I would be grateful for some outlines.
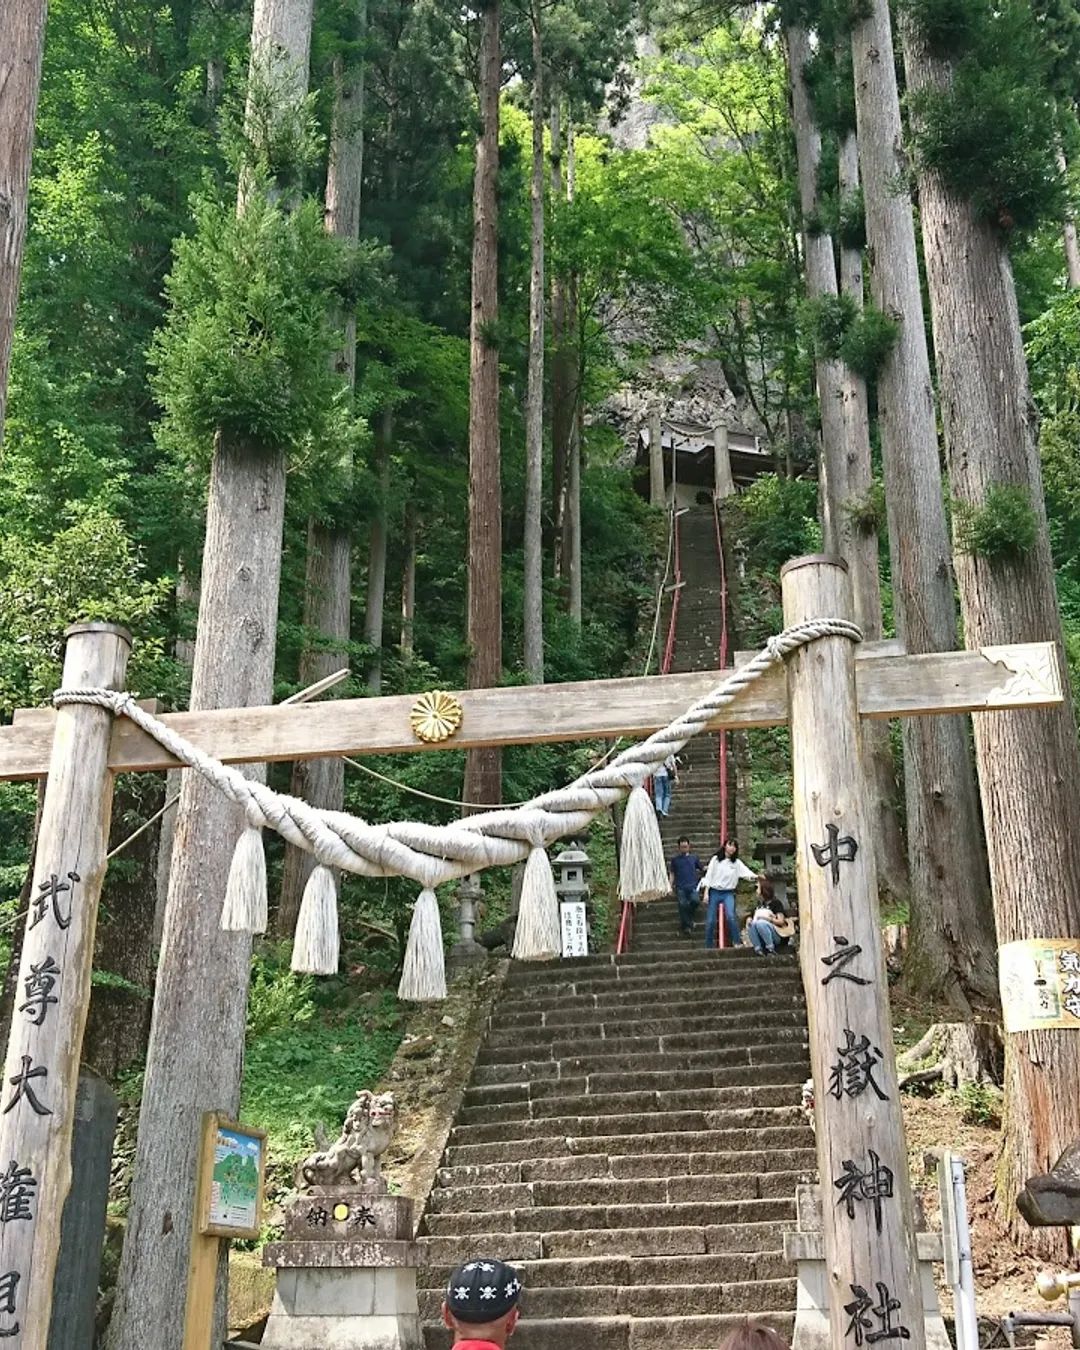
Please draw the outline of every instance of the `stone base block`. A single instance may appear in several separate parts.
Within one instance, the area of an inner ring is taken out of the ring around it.
[[[263,1350],[422,1350],[423,1343],[417,1299],[414,1267],[369,1269],[278,1269],[276,1293],[262,1342]]]

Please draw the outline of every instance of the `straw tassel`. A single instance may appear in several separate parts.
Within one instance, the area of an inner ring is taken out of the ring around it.
[[[443,1000],[447,996],[444,949],[440,915],[437,897],[433,889],[426,888],[421,891],[414,907],[398,992],[399,999],[414,1002]]]
[[[339,936],[336,881],[330,868],[320,865],[311,872],[305,887],[295,931],[291,967],[294,972],[322,975],[337,974],[339,959]]]
[[[524,874],[512,955],[517,960],[546,960],[561,956],[561,931],[559,905],[550,861],[546,849],[535,845],[530,852]]]
[[[630,792],[624,817],[620,861],[620,898],[625,901],[643,902],[669,895],[670,886],[659,825],[652,803],[643,786],[638,786]]]
[[[260,933],[266,931],[268,914],[266,862],[261,829],[250,825],[239,836],[232,859],[219,927],[226,931]]]

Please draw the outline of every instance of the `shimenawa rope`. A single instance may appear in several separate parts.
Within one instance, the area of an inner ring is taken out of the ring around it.
[[[245,811],[248,828],[238,845],[222,915],[222,927],[261,931],[265,924],[265,884],[254,849],[259,830],[268,825],[291,843],[313,854],[318,863],[304,896],[298,928],[306,931],[305,942],[294,945],[294,967],[327,974],[336,969],[337,935],[333,933],[334,960],[329,960],[328,918],[321,918],[313,933],[304,912],[317,906],[320,916],[327,916],[328,868],[339,868],[361,876],[409,876],[428,892],[445,882],[491,866],[511,865],[562,836],[582,832],[594,816],[629,792],[620,880],[620,898],[643,902],[667,893],[667,878],[658,825],[643,786],[654,770],[715,721],[720,711],[764,672],[807,643],[830,635],[862,640],[857,626],[845,620],[817,619],[798,624],[769,639],[763,649],[665,727],[562,788],[537,796],[518,808],[487,811],[441,826],[405,821],[375,826],[343,812],[316,809],[299,799],[278,793],[211,757],[140,707],[131,694],[102,688],[60,689],[53,696],[54,705],[92,704],[129,718],[180,762],[193,768]],[[526,960],[557,956],[558,912],[554,886],[543,881],[544,869],[535,866],[528,908],[524,896],[518,922],[525,941],[515,941],[514,955]],[[440,948],[437,960],[429,951],[419,962],[407,951],[406,972],[415,967],[427,972],[416,988],[403,978],[402,997],[442,997],[445,991]],[[431,923],[412,925],[431,941]],[[542,950],[527,939],[533,931]]]

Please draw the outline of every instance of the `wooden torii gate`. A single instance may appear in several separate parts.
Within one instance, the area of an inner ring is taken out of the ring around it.
[[[1054,705],[1064,698],[1059,655],[1053,642],[910,656],[885,643],[857,647],[845,636],[818,638],[744,691],[723,713],[724,726],[791,725],[802,961],[808,1008],[833,1350],[899,1340],[925,1350],[914,1219],[879,924],[875,865],[860,762],[860,719]],[[120,771],[164,771],[177,765],[149,736],[99,707],[73,703],[54,710],[22,710],[0,733],[0,780],[47,778],[31,897],[0,1096],[0,1341],[16,1350],[46,1350],[62,1209],[70,1182],[70,1148],[79,1059],[88,1004],[98,898],[105,872],[113,776]],[[716,671],[672,676],[461,692],[462,727],[444,749],[652,734],[717,685]],[[414,735],[409,720],[413,697],[169,714],[162,720],[208,753],[232,764],[431,749]],[[782,571],[784,623],[852,616],[850,584],[842,561],[819,555],[790,561]],[[91,623],[68,630],[63,687],[123,687],[130,641],[123,628]]]

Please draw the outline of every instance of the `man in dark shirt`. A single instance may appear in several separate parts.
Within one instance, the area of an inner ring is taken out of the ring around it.
[[[678,851],[670,860],[668,866],[669,881],[677,899],[681,931],[688,936],[692,932],[699,901],[698,883],[702,870],[701,864],[696,854],[692,852],[689,839],[685,836],[678,839]]]

